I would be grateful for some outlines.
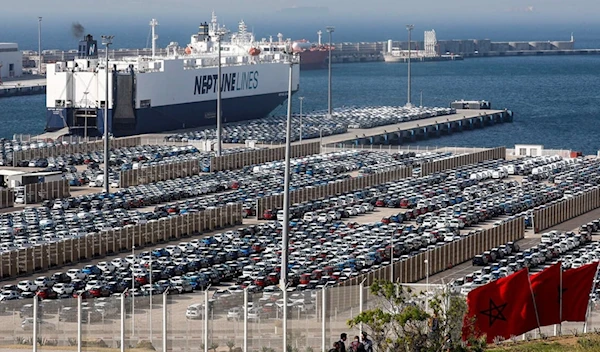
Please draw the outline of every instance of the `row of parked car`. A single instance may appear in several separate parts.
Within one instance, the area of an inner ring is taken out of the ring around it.
[[[577,234],[571,231],[566,232],[552,231],[542,234],[539,244],[520,252],[518,244],[510,242],[505,245],[492,249],[474,257],[472,261],[474,266],[481,266],[482,268],[464,277],[454,280],[452,285],[455,290],[466,294],[472,289],[511,274],[523,268],[528,268],[531,273],[536,273],[561,260],[564,269],[575,268],[596,260],[600,260],[600,247],[598,242],[592,242],[592,234],[600,230],[600,221],[591,224],[590,231],[582,231]]]
[[[324,136],[346,133],[348,129],[369,128],[432,117],[453,114],[455,110],[448,108],[399,107],[393,106],[373,107],[351,107],[337,108],[330,117],[323,111],[306,113],[302,117],[302,126],[300,126],[300,116],[295,114],[293,116],[292,141],[300,140],[300,132],[303,139],[318,138]],[[264,143],[285,143],[286,137],[286,116],[274,116],[256,120],[225,125],[222,130],[223,142],[228,143],[245,143],[248,139]],[[166,141],[212,140],[216,139],[216,129],[205,129],[199,131],[179,133],[165,137]]]

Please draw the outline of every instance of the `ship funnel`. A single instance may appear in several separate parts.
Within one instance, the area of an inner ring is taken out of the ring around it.
[[[392,39],[388,40],[387,48],[387,52],[390,53],[392,52],[393,45],[393,41],[391,40]]]
[[[97,42],[92,35],[88,34],[79,42],[78,51],[78,58],[83,59],[98,59],[97,46]]]

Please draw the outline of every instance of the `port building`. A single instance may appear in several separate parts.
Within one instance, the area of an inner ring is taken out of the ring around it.
[[[0,79],[16,77],[20,77],[22,74],[22,54],[18,48],[18,44],[14,43],[0,43]]]

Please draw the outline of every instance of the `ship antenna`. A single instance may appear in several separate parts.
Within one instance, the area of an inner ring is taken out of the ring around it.
[[[155,57],[156,49],[156,42],[158,38],[158,36],[155,32],[155,28],[159,25],[158,21],[156,19],[152,19],[150,22],[150,25],[152,29],[152,59],[156,58]]]

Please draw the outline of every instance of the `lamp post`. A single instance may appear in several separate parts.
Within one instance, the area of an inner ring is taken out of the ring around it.
[[[283,211],[282,255],[280,287],[283,291],[284,308],[282,320],[283,340],[283,351],[287,351],[287,317],[288,313],[287,290],[288,255],[289,239],[289,216],[290,182],[291,137],[292,105],[293,73],[293,69],[296,59],[294,55],[289,54],[289,76],[288,93],[287,116],[286,137],[285,160],[284,188]]]
[[[424,262],[426,266],[426,294],[425,311],[428,311],[429,305],[429,261],[427,258]],[[429,259],[429,248],[427,252],[427,256]]]
[[[332,113],[332,72],[331,68],[332,62],[332,33],[334,32],[334,28],[333,26],[329,26],[325,28],[328,33],[329,39],[329,45],[328,50],[329,48],[328,70],[328,112],[327,117],[331,119]]]
[[[411,33],[414,28],[414,25],[410,24],[408,25],[406,25],[406,26],[408,33],[408,59],[407,63],[408,71],[408,81],[407,98],[407,102],[406,107],[411,107],[412,106],[411,101]]]
[[[131,274],[132,283],[131,286],[131,305],[132,309],[131,330],[131,337],[133,337],[135,333],[135,279],[134,275],[135,255],[135,246],[136,245],[132,246],[132,253]]]
[[[42,73],[42,61],[41,42],[41,30],[42,16],[38,17],[38,74],[41,75]]]
[[[103,45],[105,45],[106,49],[105,80],[105,88],[104,121],[104,192],[109,193],[109,133],[108,120],[109,98],[109,47],[112,43],[114,36],[110,35],[107,36],[103,35],[102,40]]]
[[[299,126],[299,141],[302,142],[302,136],[303,128],[302,119],[303,107],[303,103],[304,97],[302,96],[300,97],[299,98],[300,103],[300,107]]]
[[[423,92],[421,89],[420,94],[420,106],[422,109],[423,105]]]
[[[216,35],[218,56],[217,85],[217,114],[216,118],[217,126],[217,146],[216,155],[221,157],[222,153],[222,137],[221,114],[221,90],[222,86],[221,79],[222,81],[221,66],[221,38],[223,34],[221,31],[217,31]]]
[[[392,233],[390,240],[390,246],[391,244],[390,253],[390,282],[392,282],[393,283],[395,278],[394,277],[394,234]]]

